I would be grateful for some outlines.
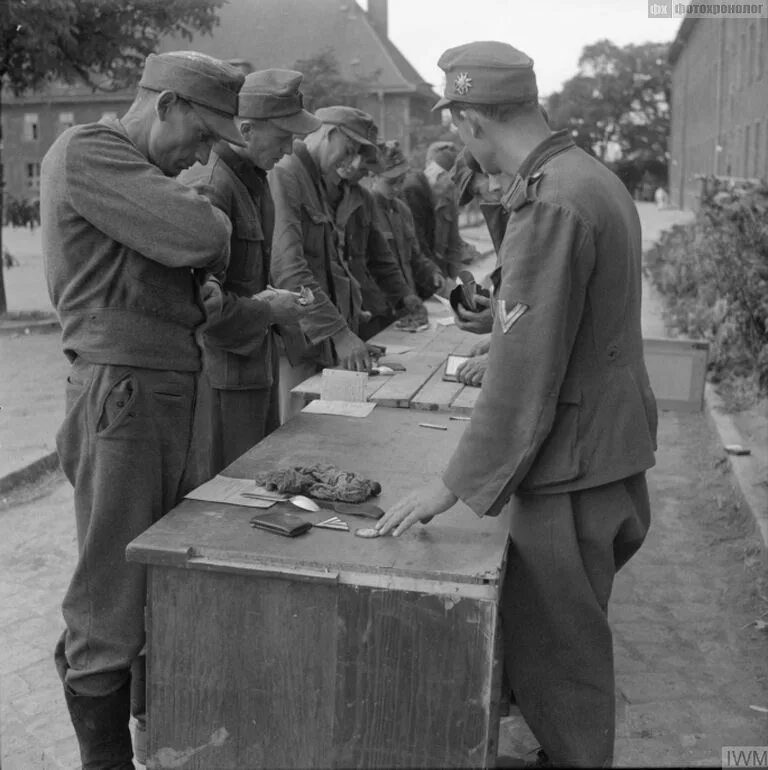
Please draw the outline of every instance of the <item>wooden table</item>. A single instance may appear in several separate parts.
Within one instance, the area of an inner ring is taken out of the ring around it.
[[[449,354],[465,355],[482,337],[460,330],[454,325],[440,325],[440,319],[452,318],[452,313],[431,298],[425,304],[429,312],[430,330],[422,332],[401,331],[392,324],[369,341],[387,347],[385,359],[398,361],[406,367],[406,371],[387,376],[369,377],[366,390],[367,399],[383,406],[470,415],[481,388],[443,380],[444,365]],[[308,401],[320,396],[321,374],[316,374],[292,389],[293,393],[301,395]],[[403,348],[409,349],[404,353],[395,352]]]
[[[497,744],[500,674],[497,602],[506,557],[508,518],[479,519],[461,503],[428,526],[417,525],[400,538],[361,539],[349,533],[317,529],[292,540],[249,527],[255,509],[186,500],[128,546],[128,559],[149,565],[147,618],[149,753],[157,766],[210,769],[307,768],[485,767],[494,765]],[[378,480],[383,489],[379,502],[382,508],[440,473],[467,423],[445,420],[446,432],[418,427],[424,416],[413,410],[376,408],[367,419],[300,414],[228,467],[228,476],[251,477],[258,471],[289,465],[329,462]],[[353,530],[371,520],[342,516]],[[303,514],[312,521],[331,514]]]

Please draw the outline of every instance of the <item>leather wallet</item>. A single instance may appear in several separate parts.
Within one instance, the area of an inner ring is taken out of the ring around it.
[[[475,282],[474,278],[471,272],[467,270],[460,270],[457,276],[460,280],[449,294],[449,301],[455,312],[459,306],[476,313],[478,309],[475,299],[476,295],[489,296],[489,292]]]
[[[295,514],[277,511],[274,511],[256,515],[249,520],[252,527],[261,529],[285,536],[290,537],[294,537],[303,534],[311,528],[312,524]]]

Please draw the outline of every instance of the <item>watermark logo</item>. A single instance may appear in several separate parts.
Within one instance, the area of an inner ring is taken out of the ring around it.
[[[721,750],[721,760],[723,768],[768,768],[768,746],[723,746]]]
[[[763,0],[759,2],[687,3],[670,0],[648,0],[648,18],[700,18],[719,19],[732,18],[737,19],[768,18],[768,0]]]

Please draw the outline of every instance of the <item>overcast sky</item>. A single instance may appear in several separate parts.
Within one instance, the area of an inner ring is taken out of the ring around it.
[[[438,57],[447,48],[474,40],[500,40],[519,48],[533,58],[540,94],[545,96],[561,87],[562,82],[576,74],[578,58],[584,46],[606,37],[617,44],[673,41],[682,19],[653,19],[648,17],[648,0],[389,0],[389,36],[422,76],[441,93],[443,73],[437,66]]]

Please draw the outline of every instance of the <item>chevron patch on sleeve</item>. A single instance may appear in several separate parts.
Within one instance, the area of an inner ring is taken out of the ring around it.
[[[508,310],[506,300],[500,299],[497,303],[499,320],[502,323],[503,331],[506,334],[512,327],[523,315],[530,307],[526,304],[516,301]]]

